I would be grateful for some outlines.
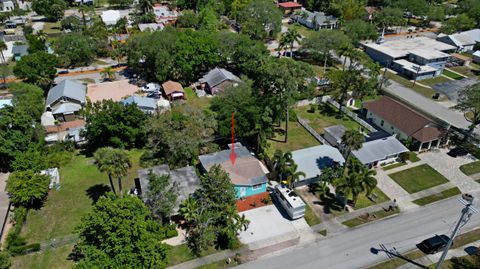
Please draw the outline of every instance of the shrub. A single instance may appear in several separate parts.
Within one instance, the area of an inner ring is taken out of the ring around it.
[[[289,109],[289,121],[292,122],[296,122],[298,117],[297,116],[296,112],[292,109]]]
[[[309,113],[315,113],[316,111],[317,105],[313,104],[309,106],[311,107],[306,111]]]
[[[410,154],[409,152],[405,152],[403,153],[402,153],[399,155],[400,161],[404,163],[408,160],[410,159]]]
[[[17,246],[16,246],[9,248],[10,253],[14,256],[23,255],[34,252],[41,250],[39,249],[41,248],[39,243],[35,243],[33,244]]]

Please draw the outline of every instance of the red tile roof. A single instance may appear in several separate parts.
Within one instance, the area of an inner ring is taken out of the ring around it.
[[[410,136],[421,142],[426,142],[438,139],[442,136],[442,131],[436,126],[434,122],[416,111],[397,101],[385,96],[384,96],[377,100],[365,103],[364,107],[378,116],[393,126],[397,128],[409,136]]]
[[[279,3],[278,5],[283,8],[298,8],[302,7],[302,5],[298,3],[290,1],[291,2],[287,2]]]
[[[45,128],[47,133],[54,133],[66,131],[71,128],[80,127],[85,125],[86,121],[82,119],[78,119],[72,121],[62,122],[58,125],[46,126]]]

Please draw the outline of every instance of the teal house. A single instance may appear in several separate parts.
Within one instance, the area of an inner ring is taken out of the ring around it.
[[[236,192],[237,199],[241,199],[250,196],[266,192],[267,176],[269,172],[267,168],[255,157],[250,152],[247,148],[238,143],[237,142],[234,146],[235,153],[237,157],[234,165],[230,159],[231,149],[200,156],[199,158],[204,172],[209,171],[212,166],[219,165],[228,173]]]

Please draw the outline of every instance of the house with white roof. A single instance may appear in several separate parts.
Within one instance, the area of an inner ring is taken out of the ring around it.
[[[472,29],[464,32],[456,33],[450,35],[440,34],[437,38],[437,40],[456,47],[457,51],[464,52],[469,52],[473,51],[475,44],[480,42],[480,29]]]
[[[120,20],[121,16],[120,11],[116,10],[108,10],[102,12],[101,17],[102,21],[108,26],[110,26],[114,25]]]
[[[322,29],[333,29],[338,28],[339,24],[339,20],[335,17],[330,15],[327,15],[323,12],[316,12],[318,11],[312,12],[307,10],[303,10],[292,16],[293,19],[299,23],[311,29],[317,30]]]
[[[366,53],[375,61],[385,66],[394,70],[410,79],[416,79],[418,80],[435,77],[441,75],[450,57],[450,53],[455,51],[457,47],[426,37],[415,37],[402,39],[388,40],[382,44],[372,43],[367,43],[363,44]]]
[[[472,54],[473,62],[478,63],[480,63],[480,51],[476,51]]]
[[[49,90],[46,101],[46,111],[51,112],[54,118],[62,122],[75,120],[78,113],[82,108],[86,101],[86,86],[79,82],[67,79],[62,81],[55,86]]]

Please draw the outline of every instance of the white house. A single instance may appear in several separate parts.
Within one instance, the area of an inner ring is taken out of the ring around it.
[[[466,31],[449,35],[441,34],[437,37],[437,40],[454,46],[456,47],[458,51],[466,52],[471,51],[473,51],[473,49],[476,43],[480,42],[480,29],[474,29]]]
[[[107,26],[111,26],[116,24],[120,19],[121,18],[120,11],[116,10],[106,10],[108,11],[103,11],[101,15],[102,20]]]
[[[478,50],[474,52],[472,56],[473,58],[473,62],[478,63],[480,64],[480,50],[479,52]]]
[[[0,12],[9,12],[14,10],[15,6],[13,1],[11,0],[0,0]]]

